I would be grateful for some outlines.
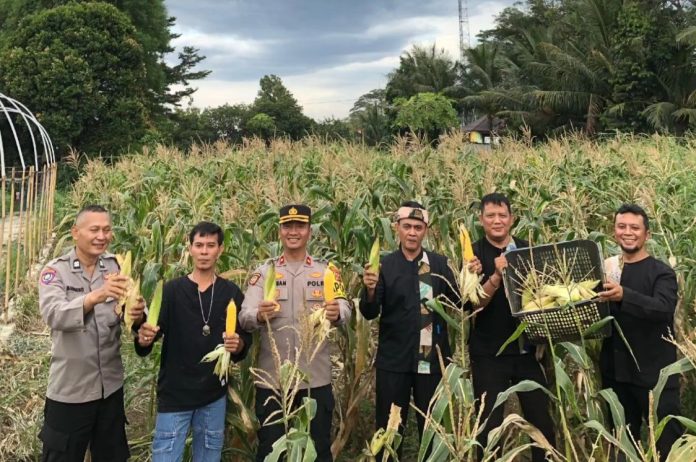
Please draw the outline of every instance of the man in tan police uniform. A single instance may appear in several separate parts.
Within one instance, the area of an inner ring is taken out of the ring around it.
[[[312,258],[307,252],[307,244],[311,235],[311,209],[304,205],[287,205],[280,209],[280,236],[283,252],[280,257],[270,260],[255,270],[250,279],[240,314],[240,323],[247,331],[260,330],[260,347],[257,366],[275,378],[276,373],[268,330],[266,323],[270,323],[272,336],[283,360],[295,361],[295,350],[299,345],[296,329],[305,311],[325,306],[327,319],[337,326],[350,321],[351,305],[344,297],[325,303],[323,296],[323,275],[328,263]],[[318,461],[331,461],[331,424],[334,402],[331,386],[331,366],[328,342],[324,342],[309,365],[301,355],[299,362],[301,370],[308,374],[310,383],[297,394],[295,401],[297,407],[307,395],[317,401],[317,412],[311,424],[311,435],[316,447]],[[284,433],[283,425],[261,426],[258,433],[259,447],[256,461],[262,461],[271,452],[272,446]],[[256,398],[256,413],[261,425],[279,406],[270,398],[274,392],[257,381]],[[263,300],[264,278],[270,265],[274,265],[276,273],[277,303]]]
[[[44,424],[39,436],[43,443],[42,462],[82,462],[89,444],[93,460],[121,462],[128,459],[129,453],[125,431],[125,417],[123,395],[123,367],[120,354],[121,318],[117,313],[117,300],[126,293],[127,279],[119,274],[119,268],[114,255],[105,252],[113,236],[110,215],[103,207],[92,205],[81,209],[71,231],[75,246],[70,252],[48,263],[41,272],[39,280],[39,303],[41,314],[51,330],[52,354],[44,414]],[[141,298],[130,314],[138,326],[143,320],[144,302]]]

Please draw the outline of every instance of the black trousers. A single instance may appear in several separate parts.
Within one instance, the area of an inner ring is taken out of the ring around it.
[[[401,419],[400,434],[404,436],[405,426],[408,418],[410,403],[412,394],[415,406],[426,415],[429,403],[442,377],[440,374],[425,374],[393,372],[381,369],[376,369],[376,428],[386,428],[392,403],[401,407]],[[422,437],[425,421],[421,415],[417,413],[417,422],[419,437]],[[400,460],[402,452],[401,445],[397,452]],[[382,460],[381,452],[377,459]]]
[[[130,456],[125,430],[126,419],[125,414],[123,388],[106,398],[85,403],[64,403],[46,399],[44,413],[44,423],[39,436],[43,443],[42,462],[83,462],[88,444],[91,451],[93,462],[125,462]]]
[[[310,424],[310,432],[317,451],[317,462],[332,462],[331,445],[331,426],[334,407],[334,400],[331,385],[302,390],[297,393],[293,404],[294,408],[301,406],[303,398],[308,396],[316,400],[317,406],[316,414]],[[266,419],[274,412],[280,409],[279,404],[273,399],[268,399],[275,394],[272,390],[256,387],[255,408],[257,417],[261,426],[257,434],[259,445],[256,457],[257,462],[262,462],[268,454],[272,452],[272,445],[285,434],[284,425],[278,424],[269,426],[263,425]],[[276,420],[278,415],[271,420]]]
[[[489,418],[478,442],[485,447],[489,430],[502,424],[504,417],[504,404],[491,411],[499,393],[518,383],[523,380],[532,380],[547,387],[547,382],[540,364],[536,360],[533,354],[523,355],[487,356],[471,356],[471,364],[474,393],[480,406],[480,397],[486,393],[482,419]],[[555,436],[553,423],[549,411],[549,398],[541,389],[518,394],[519,399],[525,419],[540,430],[551,445],[555,446]],[[545,462],[545,451],[539,448],[532,448],[532,462]]]
[[[604,386],[613,389],[624,409],[626,423],[635,441],[641,441],[641,430],[643,419],[648,420],[649,404],[649,395],[650,389],[627,383],[604,379]],[[657,449],[660,454],[660,461],[665,461],[673,444],[683,433],[682,425],[672,418],[667,424],[656,444]],[[657,408],[658,421],[668,415],[681,415],[679,388],[665,388],[662,393]]]

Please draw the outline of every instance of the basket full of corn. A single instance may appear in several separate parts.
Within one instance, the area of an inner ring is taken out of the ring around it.
[[[609,322],[600,329],[595,329],[599,322],[609,315],[609,303],[599,301],[597,294],[604,279],[602,259],[597,244],[589,240],[574,240],[564,242],[512,250],[506,253],[508,264],[503,276],[505,290],[513,316],[527,323],[525,334],[531,343],[544,343],[549,336],[555,341],[575,340],[581,338],[600,338],[611,335],[611,326]]]

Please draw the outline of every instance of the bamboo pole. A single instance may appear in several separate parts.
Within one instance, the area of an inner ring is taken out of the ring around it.
[[[48,168],[45,164],[42,171],[41,187],[41,191],[37,197],[38,209],[36,229],[37,227],[37,234],[36,241],[37,245],[36,252],[37,256],[40,255],[41,248],[39,247],[40,243],[44,243],[48,241],[48,222],[47,224],[48,215],[45,210],[45,206],[47,202],[47,196],[49,191],[47,181],[49,178]]]
[[[14,191],[15,193],[14,180],[15,169],[14,166],[11,170],[10,181],[11,181],[10,188],[10,198],[11,196],[9,215],[5,218],[9,220],[9,232],[10,236],[7,240],[7,254],[5,270],[4,304],[3,311],[4,309],[4,318],[6,323],[8,320],[8,310],[10,291],[9,289],[10,285],[10,278],[12,243],[12,239],[11,239],[13,227],[14,201]]]
[[[34,189],[36,172],[33,166],[30,168],[30,172],[28,184],[27,203],[27,215],[25,234],[24,248],[25,262],[28,257],[29,266],[34,263],[33,242],[34,233],[33,232],[33,226],[35,218],[34,209],[34,197],[35,193]]]
[[[23,257],[24,253],[23,244],[23,220],[26,220],[26,206],[25,201],[27,198],[25,192],[25,188],[26,176],[25,171],[21,171],[21,181],[20,200],[18,205],[19,211],[16,241],[16,252],[15,269],[13,289],[13,294],[17,293],[19,281],[19,276],[21,268],[21,264],[24,260]]]
[[[55,199],[55,195],[57,180],[57,164],[53,164],[51,167],[51,181],[50,188],[49,201],[47,205],[47,209],[49,213],[49,226],[48,230],[49,234],[48,236],[50,239],[50,234],[54,227],[55,210],[54,209]]]
[[[1,187],[2,203],[1,208],[0,231],[0,265],[4,266],[4,261],[2,257],[4,253],[4,237],[5,229],[6,207],[6,177],[3,175],[1,179]],[[4,321],[7,322],[8,318],[7,312],[4,317]],[[0,315],[5,309],[0,308]],[[4,295],[0,290],[0,297]]]
[[[45,184],[48,177],[47,172],[47,166],[44,166],[42,170],[43,170],[41,183],[41,191],[37,197],[37,202],[39,209],[37,224],[36,226],[38,230],[37,233],[37,255],[40,255],[41,247],[41,243],[48,242],[45,238],[44,230],[45,226],[45,221],[44,206],[47,192],[47,188]]]

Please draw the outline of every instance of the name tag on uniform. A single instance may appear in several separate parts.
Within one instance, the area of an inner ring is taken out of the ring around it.
[[[420,360],[418,363],[418,368],[417,370],[418,374],[430,374],[430,363],[426,361]]]

